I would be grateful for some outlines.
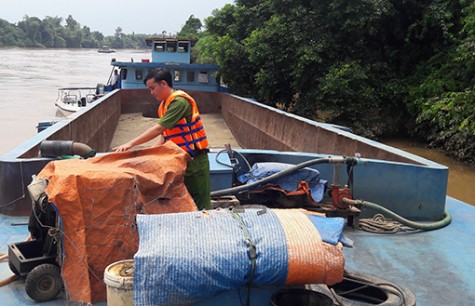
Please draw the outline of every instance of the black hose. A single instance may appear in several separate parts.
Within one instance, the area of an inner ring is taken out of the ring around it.
[[[344,163],[350,158],[340,157],[334,158],[328,157],[330,158],[320,158],[311,160],[298,164],[287,169],[282,171],[250,184],[243,185],[211,192],[211,196],[214,197],[228,195],[233,195],[251,189],[260,185],[274,181],[280,178],[298,171],[303,168],[318,164],[327,163],[333,164],[340,163]]]

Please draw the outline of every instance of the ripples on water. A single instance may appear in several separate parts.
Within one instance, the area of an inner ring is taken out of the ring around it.
[[[56,112],[55,101],[57,97],[57,89],[61,87],[94,87],[99,83],[106,83],[112,69],[110,62],[113,57],[120,61],[129,61],[132,57],[136,62],[144,58],[149,59],[150,55],[149,50],[121,50],[116,53],[105,54],[99,53],[94,49],[14,49],[0,49],[0,153],[4,153],[25,141],[35,134],[38,122],[45,121],[54,118]]]

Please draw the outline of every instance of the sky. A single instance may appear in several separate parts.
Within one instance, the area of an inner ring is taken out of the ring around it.
[[[20,0],[15,3],[5,0],[0,0],[0,18],[12,23],[16,23],[22,20],[26,15],[43,19],[47,16],[66,18],[70,15],[82,26],[87,26],[93,31],[98,31],[107,36],[115,34],[115,30],[120,26],[124,34],[150,34],[166,32],[173,34],[179,31],[191,15],[201,20],[203,24],[205,18],[211,15],[213,10],[222,8],[225,4],[234,4],[233,0],[134,0],[128,1],[116,0]]]

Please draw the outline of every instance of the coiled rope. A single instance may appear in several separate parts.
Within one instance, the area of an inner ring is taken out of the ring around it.
[[[358,224],[358,228],[361,230],[374,233],[385,233],[390,234],[394,233],[403,232],[415,231],[415,229],[405,226],[402,224],[389,218],[385,218],[382,214],[377,214],[370,218],[364,218],[359,220]]]

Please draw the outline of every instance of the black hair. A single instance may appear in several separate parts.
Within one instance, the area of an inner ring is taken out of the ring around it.
[[[165,81],[171,89],[172,87],[173,89],[172,76],[169,70],[165,68],[156,68],[148,73],[144,79],[144,83],[145,85],[148,80],[153,78],[155,82],[160,83],[161,81]]]

